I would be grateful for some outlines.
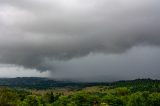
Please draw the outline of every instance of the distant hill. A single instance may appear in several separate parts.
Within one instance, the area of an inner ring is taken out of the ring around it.
[[[0,78],[0,85],[1,87],[5,86],[10,87],[29,88],[34,89],[47,89],[57,87],[74,87],[80,88],[92,86],[103,86],[116,87],[132,87],[133,89],[137,89],[138,87],[139,91],[141,87],[142,89],[143,90],[148,89],[150,87],[154,88],[159,90],[160,88],[160,80],[144,79],[140,79],[124,81],[110,82],[101,82],[103,83],[93,82],[88,83],[83,82],[79,82],[65,81],[60,81],[47,78],[33,77],[18,77],[16,78]]]
[[[101,85],[105,83],[83,83],[79,82],[65,81],[60,81],[47,78],[33,77],[18,77],[16,78],[0,78],[0,86],[16,87],[25,88],[30,88],[43,89],[47,88],[45,89],[56,87],[76,87],[80,88],[88,86]]]

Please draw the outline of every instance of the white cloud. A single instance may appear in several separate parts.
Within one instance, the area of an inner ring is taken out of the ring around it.
[[[22,67],[19,67],[14,65],[0,64],[0,77],[5,78],[6,77],[10,78],[17,77],[48,77],[50,73],[47,71],[44,72],[40,72],[35,69],[26,69]]]

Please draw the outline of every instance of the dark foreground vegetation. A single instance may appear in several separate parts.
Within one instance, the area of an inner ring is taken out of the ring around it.
[[[97,83],[97,85],[92,83],[86,84],[88,83],[77,83],[76,87],[74,86],[68,86],[66,85],[62,87],[54,87],[50,88],[45,87],[45,89],[30,88],[20,87],[16,88],[15,86],[13,87],[4,87],[4,84],[0,89],[0,106],[160,106],[160,81],[156,80],[144,79],[138,79],[140,80],[126,81],[122,81],[111,83]]]

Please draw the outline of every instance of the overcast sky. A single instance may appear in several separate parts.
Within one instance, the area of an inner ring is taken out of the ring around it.
[[[70,79],[82,81],[107,81],[142,78],[147,78],[160,79],[160,0],[0,0],[0,77],[15,77],[32,76],[47,77],[59,79]]]

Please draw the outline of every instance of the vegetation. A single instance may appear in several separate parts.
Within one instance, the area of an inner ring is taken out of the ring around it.
[[[101,85],[81,87],[62,87],[46,89],[34,89],[3,87],[0,88],[0,106],[160,106],[160,85],[159,81],[154,81],[150,80],[145,80],[124,81],[117,82],[110,85]]]

